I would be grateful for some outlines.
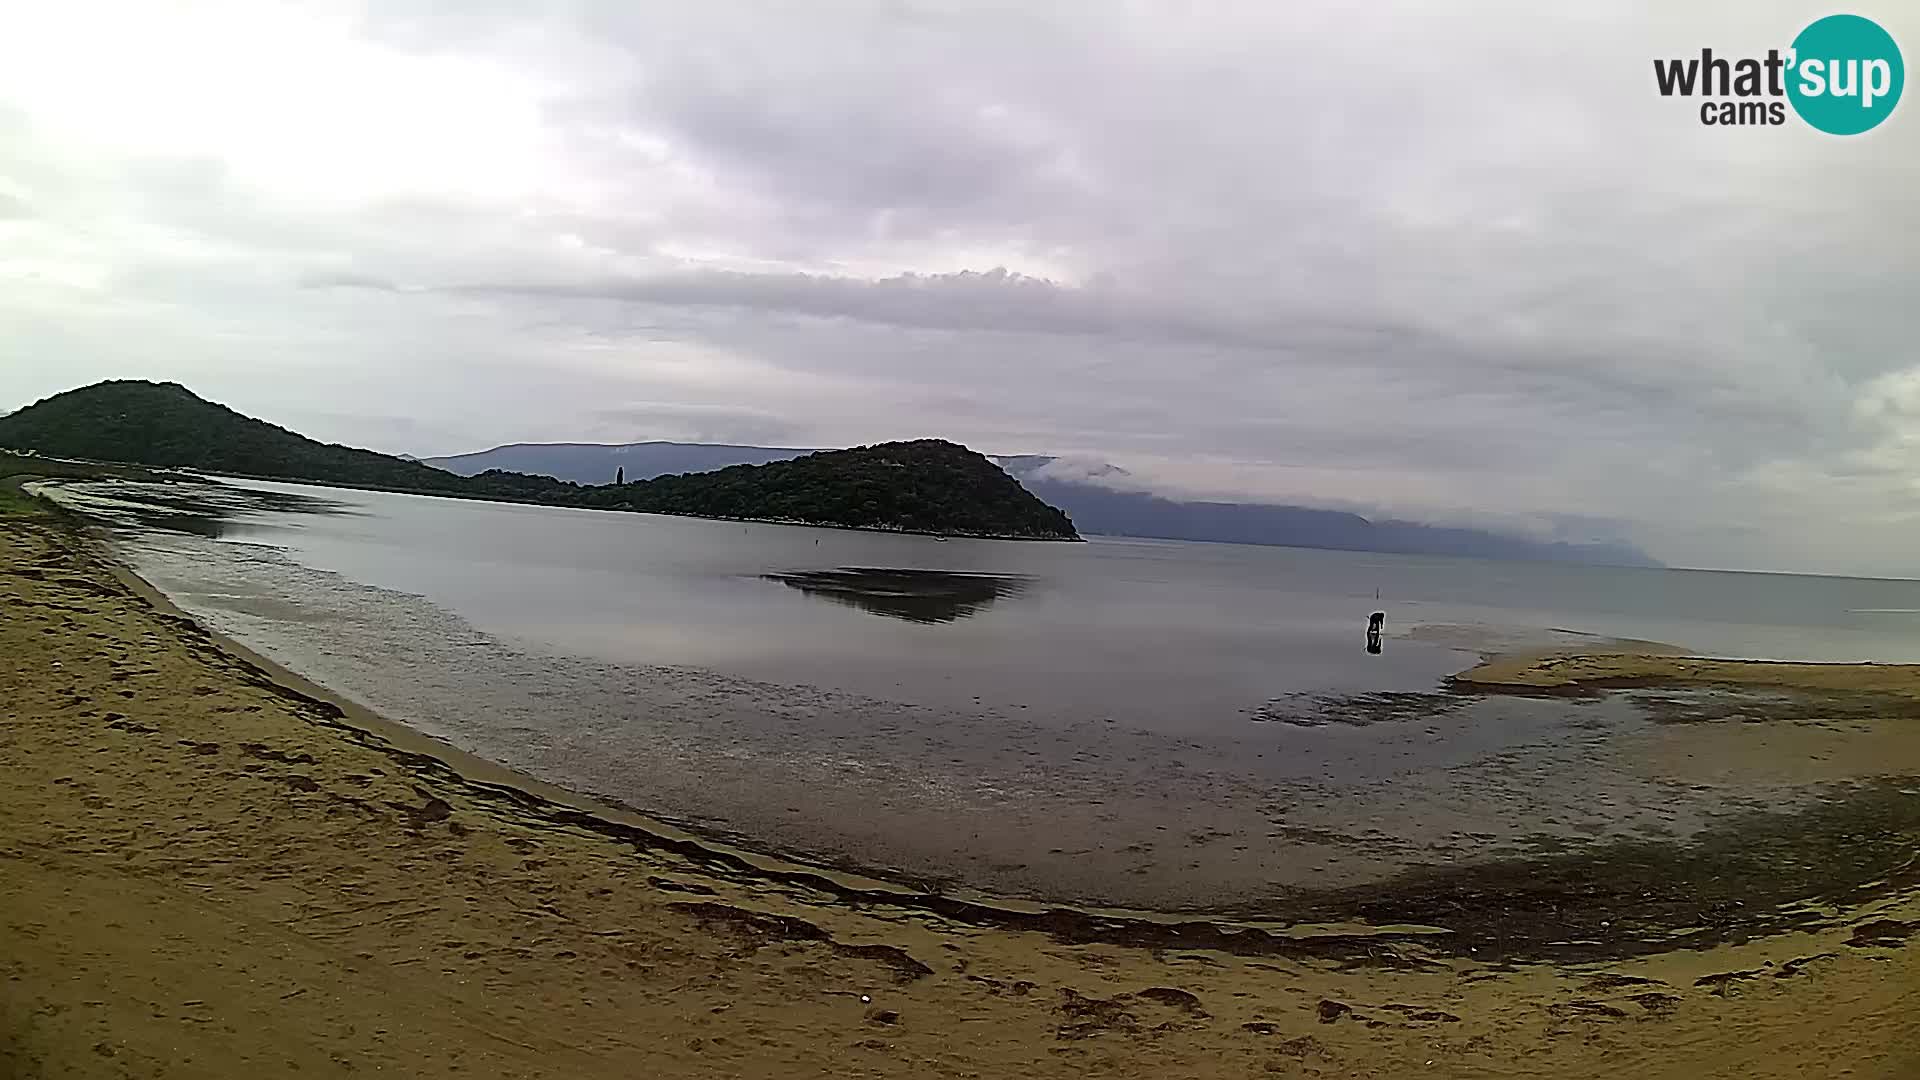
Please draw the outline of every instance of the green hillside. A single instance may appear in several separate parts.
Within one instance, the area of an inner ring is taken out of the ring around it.
[[[660,477],[630,484],[583,490],[587,505],[696,516],[757,518],[839,524],[884,523],[884,527],[924,532],[1057,539],[1077,536],[1066,514],[1038,499],[983,455],[944,440],[927,439],[816,453],[762,465],[740,465],[709,472]]]
[[[113,380],[62,393],[0,419],[0,446],[35,450],[48,455],[257,476],[294,478],[333,483],[427,491],[458,488],[458,479],[429,466],[357,448],[322,443],[203,399],[178,384]]]
[[[788,461],[598,487],[496,470],[465,478],[410,460],[353,447],[322,443],[203,399],[178,384],[112,380],[56,395],[0,419],[0,446],[53,456],[461,497],[713,517],[746,518],[963,535],[1058,539],[1078,538],[1067,516],[1033,496],[985,457],[953,443],[923,440],[820,453]]]

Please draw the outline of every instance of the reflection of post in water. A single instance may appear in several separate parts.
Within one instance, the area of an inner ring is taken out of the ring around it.
[[[1382,651],[1381,637],[1384,623],[1385,613],[1381,611],[1375,611],[1369,617],[1367,632],[1367,653],[1379,655]]]

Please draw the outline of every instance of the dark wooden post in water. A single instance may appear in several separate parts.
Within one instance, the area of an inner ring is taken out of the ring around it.
[[[624,485],[624,466],[617,466],[616,473],[615,485]]]

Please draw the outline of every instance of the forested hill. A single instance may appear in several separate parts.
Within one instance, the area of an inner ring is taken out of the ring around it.
[[[1077,539],[1067,516],[1036,498],[983,456],[951,443],[929,440],[824,452],[793,461],[597,487],[496,470],[465,478],[409,459],[314,440],[203,399],[178,384],[112,380],[56,395],[0,419],[0,446],[56,456],[452,496],[703,516],[749,518],[960,535]]]
[[[357,448],[322,443],[201,398],[179,384],[138,381],[109,381],[55,395],[0,419],[0,446],[35,450],[48,455],[228,473],[418,491],[463,491],[463,480],[417,462]]]
[[[751,517],[827,523],[886,522],[888,527],[925,532],[1046,539],[1078,538],[1066,514],[1040,500],[983,455],[948,441],[927,439],[816,453],[761,465],[738,465],[711,472],[665,476],[634,483],[586,489],[587,505],[713,517]]]

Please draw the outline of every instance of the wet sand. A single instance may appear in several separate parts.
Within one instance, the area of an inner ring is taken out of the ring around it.
[[[1756,809],[1791,809],[1830,797],[1816,785],[1789,782],[1717,783],[1669,777],[1646,766],[1638,749],[1676,705],[1628,693],[1571,697],[1449,691],[1438,684],[1466,655],[1399,690],[1291,692],[1226,708],[1200,701],[1168,706],[1155,726],[1035,704],[966,700],[992,688],[949,673],[958,700],[928,701],[910,689],[860,693],[804,681],[750,678],[735,670],[651,664],[644,646],[624,660],[578,653],[559,643],[565,627],[523,641],[494,635],[427,599],[300,564],[275,547],[134,528],[117,529],[114,550],[201,623],[382,714],[489,760],[730,842],[940,888],[1069,904],[1284,917],[1292,892],[1379,883],[1409,871],[1633,839],[1688,838]],[[1099,679],[1084,672],[1058,680],[1067,690]],[[1206,678],[1186,680],[1204,700]]]
[[[1830,732],[1817,714],[1790,721],[1793,741],[1753,759],[1827,753],[1822,779],[1848,779],[1862,794],[1818,822],[1783,813],[1728,828],[1718,843],[1522,861],[1303,894],[1294,903],[1321,925],[1285,928],[974,903],[729,852],[489,766],[351,707],[196,626],[118,571],[98,544],[62,525],[0,518],[0,861],[0,1076],[326,1075],[701,1076],[1901,1076],[1920,1075],[1920,960],[1907,814],[1913,721],[1852,698]],[[1728,677],[1813,694],[1886,693],[1882,706],[1916,698],[1920,671],[1722,671],[1667,658],[1566,658],[1478,669],[1463,681],[1539,693],[1593,693],[1593,679],[1679,692]],[[1660,744],[1669,733],[1710,732],[1724,743],[1767,724],[1705,718],[1689,703],[1638,750],[1684,775],[1687,749]],[[1771,866],[1752,852],[1855,858],[1760,895]],[[1684,909],[1706,881],[1752,887],[1754,914],[1734,897],[1710,911]],[[1614,921],[1662,931],[1672,948],[1611,932]],[[1596,937],[1558,940],[1570,917]],[[1711,933],[1673,937],[1703,917]],[[1565,894],[1542,895],[1543,871]]]

